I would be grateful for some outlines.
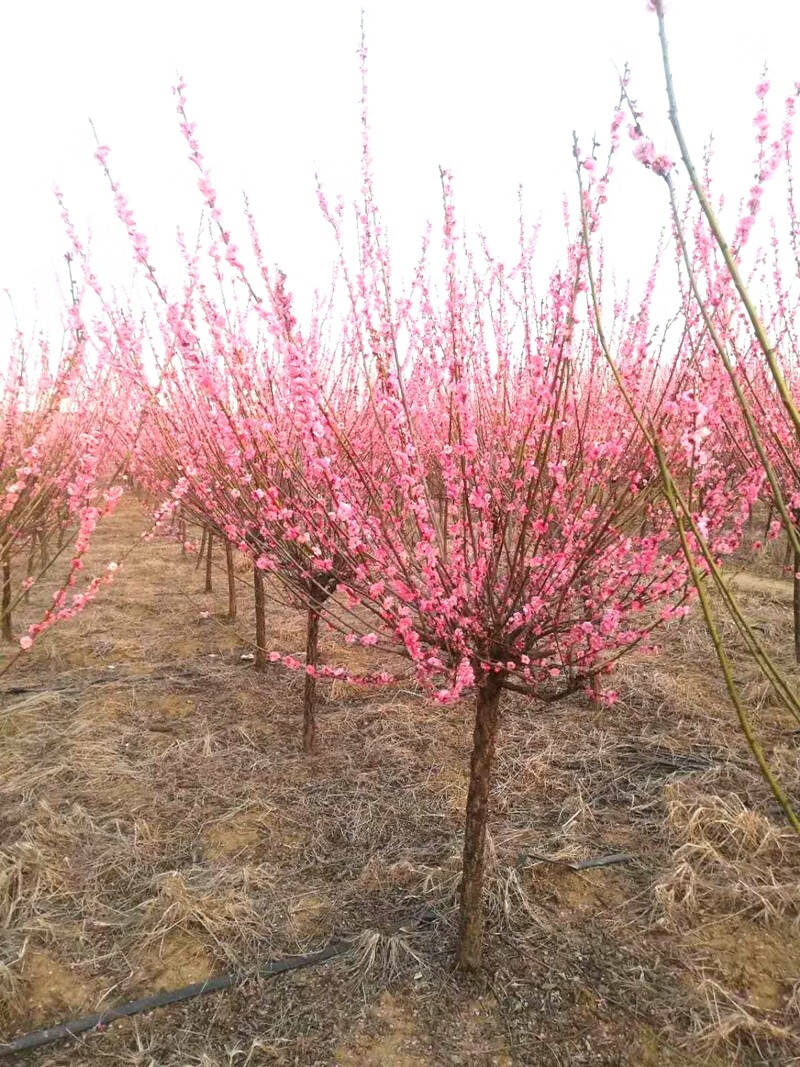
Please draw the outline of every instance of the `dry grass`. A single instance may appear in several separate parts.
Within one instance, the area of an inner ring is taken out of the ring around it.
[[[767,1017],[764,1012],[709,978],[700,982],[700,991],[706,1001],[706,1011],[709,1021],[698,1028],[696,1035],[699,1044],[714,1048],[725,1046],[729,1052],[732,1048],[737,1055],[752,1047],[759,1051],[764,1058],[763,1062],[768,1062],[767,1048],[776,1043],[783,1045],[792,1043],[797,1034]]]
[[[410,966],[425,967],[423,959],[414,945],[413,931],[402,930],[389,933],[368,929],[361,932],[356,938],[348,961],[351,972],[361,984],[368,978],[387,984],[396,980]],[[418,970],[415,977],[422,977],[422,971]]]
[[[235,629],[224,623],[225,589],[221,573],[215,595],[199,593],[202,577],[171,543],[157,540],[133,556],[113,587],[83,616],[49,635],[0,686],[0,1033],[9,1034],[233,968],[250,973],[264,959],[308,950],[342,934],[361,934],[346,960],[122,1023],[74,1048],[43,1053],[42,1063],[219,1064],[659,1063],[789,1063],[800,1054],[800,856],[739,738],[709,659],[704,634],[691,619],[665,633],[663,657],[629,663],[619,675],[620,700],[611,713],[577,699],[545,711],[522,699],[507,699],[498,758],[487,876],[487,970],[477,983],[457,982],[451,970],[471,723],[469,705],[433,710],[409,685],[374,693],[349,685],[321,686],[319,754],[308,760],[300,752],[300,678],[274,669],[260,678],[246,659],[253,614],[243,596]],[[735,669],[784,785],[800,792],[799,740],[734,642]],[[787,605],[758,591],[745,593],[748,610],[791,672]],[[145,521],[127,501],[92,550],[101,565],[134,539]],[[303,647],[303,619],[288,608],[270,610],[270,643],[295,654]],[[575,872],[564,863],[615,853],[634,857],[625,864]],[[322,649],[329,662],[356,662],[328,633]],[[428,929],[401,927],[426,906],[439,917]],[[357,649],[359,667],[375,669],[369,653]]]
[[[658,880],[653,891],[657,913],[676,927],[700,913],[712,910],[717,914],[746,914],[764,923],[784,917],[797,918],[800,914],[800,849],[796,834],[749,807],[738,793],[727,792],[723,794],[699,792],[697,782],[689,786],[676,784],[667,791],[667,823],[674,845],[672,869]]]

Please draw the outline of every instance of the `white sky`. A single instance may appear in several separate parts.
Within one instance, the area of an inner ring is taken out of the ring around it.
[[[195,231],[201,204],[177,124],[171,87],[180,71],[188,82],[191,113],[222,200],[223,212],[244,246],[247,232],[239,224],[240,191],[246,188],[256,210],[268,261],[280,264],[301,296],[326,283],[335,250],[316,206],[314,174],[318,171],[328,192],[353,200],[359,188],[359,9],[365,9],[370,71],[370,110],[378,193],[400,266],[411,263],[427,218],[439,222],[438,164],[454,170],[458,211],[471,230],[482,229],[502,253],[516,234],[516,186],[524,185],[528,216],[559,240],[562,196],[575,194],[570,143],[573,127],[588,146],[594,133],[604,141],[617,96],[615,65],[632,65],[632,91],[668,149],[656,19],[641,0],[498,0],[490,4],[455,0],[226,0],[71,0],[3,0],[0,45],[0,133],[4,162],[0,175],[0,289],[10,288],[23,326],[51,325],[64,275],[65,242],[51,187],[61,185],[81,233],[92,232],[98,272],[122,286],[129,285],[133,262],[94,155],[89,115],[111,150],[110,163],[150,241],[156,267],[168,281],[175,264],[175,227]],[[780,100],[800,76],[800,7],[788,0],[667,0],[668,27],[682,115],[698,158],[709,131],[718,137],[718,175],[735,201],[750,182],[755,82],[766,59]],[[606,228],[618,261],[637,274],[651,259],[656,235],[665,218],[662,184],[631,161],[622,171]],[[4,303],[0,320],[6,332],[11,319]]]

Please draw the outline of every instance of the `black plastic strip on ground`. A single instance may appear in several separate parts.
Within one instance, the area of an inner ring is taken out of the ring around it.
[[[119,1019],[131,1016],[241,984],[251,975],[226,974],[177,989],[147,996],[77,1020],[27,1034],[0,1045],[0,1057],[6,1057],[76,1036]],[[334,942],[325,948],[308,954],[265,963],[257,969],[256,974],[263,977],[272,976],[321,963],[340,955],[352,945],[350,939]]]

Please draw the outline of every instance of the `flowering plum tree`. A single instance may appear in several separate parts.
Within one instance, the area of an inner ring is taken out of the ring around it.
[[[623,315],[612,339],[618,356],[611,362],[597,316],[586,315],[586,293],[598,304],[603,283],[589,274],[587,233],[596,229],[611,170],[595,176],[595,160],[585,160],[580,223],[540,295],[535,284],[534,246],[521,227],[520,255],[509,267],[485,252],[478,260],[458,231],[449,173],[442,172],[444,215],[441,270],[436,268],[427,240],[417,272],[405,290],[395,291],[390,255],[373,192],[365,114],[356,262],[347,255],[342,206],[319,200],[338,241],[346,311],[332,345],[316,317],[301,329],[282,275],[266,270],[254,220],[247,212],[258,283],[253,283],[222,216],[179,86],[177,109],[212,225],[206,267],[220,287],[231,286],[237,299],[212,299],[196,254],[188,256],[183,299],[174,302],[155,278],[144,240],[113,182],[118,211],[132,236],[136,257],[162,296],[163,391],[154,412],[156,447],[137,461],[153,468],[147,480],[166,494],[163,515],[181,505],[246,554],[309,612],[306,663],[273,649],[269,658],[306,673],[305,747],[312,746],[314,679],[336,673],[316,661],[317,630],[321,619],[355,644],[408,661],[420,686],[441,706],[475,695],[475,715],[464,843],[459,962],[468,971],[481,965],[482,895],[491,777],[504,690],[529,695],[542,705],[581,690],[608,706],[616,697],[600,681],[628,651],[648,647],[655,627],[686,612],[690,578],[662,487],[659,456],[642,450],[640,422],[657,427],[668,463],[694,492],[693,514],[721,554],[735,544],[741,514],[730,501],[759,492],[750,472],[731,472],[714,460],[706,442],[714,426],[684,335],[671,352],[655,347],[649,317],[654,281],[651,277],[636,315]],[[661,173],[666,159],[642,148],[642,162]],[[380,670],[371,681],[388,682],[390,673]]]
[[[3,570],[1,619],[3,640],[12,641],[12,610],[33,585],[44,580],[63,553],[70,550],[68,573],[53,594],[53,603],[19,640],[22,651],[29,649],[37,636],[59,621],[72,617],[94,598],[101,585],[111,580],[112,571],[91,580],[85,590],[74,592],[97,521],[113,509],[123,489],[113,481],[115,472],[102,463],[107,442],[116,424],[118,405],[111,386],[102,369],[89,371],[84,331],[76,326],[73,343],[65,349],[54,370],[50,366],[48,347],[43,341],[38,350],[28,350],[17,336],[7,367],[0,380],[0,554]],[[25,558],[27,572],[15,599],[12,584],[12,559]],[[75,324],[79,321],[76,307],[70,310]]]

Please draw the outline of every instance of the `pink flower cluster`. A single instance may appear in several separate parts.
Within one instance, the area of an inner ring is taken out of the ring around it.
[[[440,703],[452,702],[490,675],[543,697],[581,687],[608,704],[614,697],[598,681],[629,649],[649,647],[653,630],[680,616],[688,604],[687,574],[654,460],[643,453],[639,432],[598,345],[591,317],[586,315],[587,263],[579,226],[541,293],[534,284],[533,245],[522,236],[517,260],[506,266],[487,250],[480,269],[458,226],[451,174],[443,172],[442,267],[436,274],[428,245],[409,286],[396,289],[382,223],[374,201],[368,144],[364,144],[357,263],[349,259],[341,212],[320,199],[340,249],[340,277],[347,311],[333,339],[321,309],[301,325],[283,274],[266,269],[254,221],[248,216],[253,255],[260,271],[256,288],[238,258],[219,253],[234,246],[206,168],[181,84],[177,90],[182,131],[200,175],[200,192],[220,230],[208,243],[208,271],[221,289],[218,299],[201,275],[201,255],[186,257],[187,277],[179,300],[166,296],[159,328],[169,373],[137,443],[132,471],[163,502],[155,517],[163,528],[177,509],[226,538],[296,606],[316,604],[325,623],[348,644],[405,656],[422,686]],[[727,468],[716,452],[718,381],[688,361],[688,341],[666,356],[650,347],[654,270],[635,315],[620,307],[616,347],[626,388],[664,436],[672,468],[690,481],[698,497],[697,518],[722,553],[739,543],[741,493],[759,492],[750,474]],[[582,159],[587,181],[583,204],[592,229],[599,225],[611,169],[599,173],[592,157]],[[673,164],[638,134],[635,154],[649,169],[666,174]],[[268,658],[291,670],[305,669],[297,655],[273,650]],[[611,133],[615,147],[623,118],[617,111]],[[318,591],[333,575],[336,597]],[[310,667],[311,675],[331,676],[330,669]]]

